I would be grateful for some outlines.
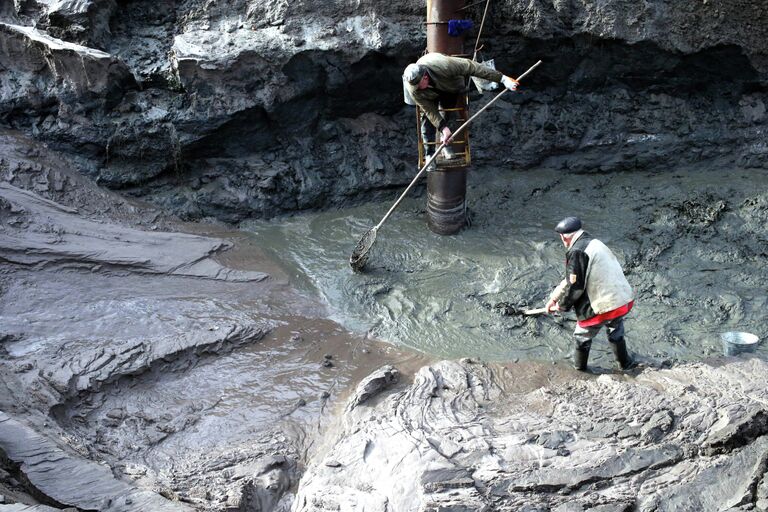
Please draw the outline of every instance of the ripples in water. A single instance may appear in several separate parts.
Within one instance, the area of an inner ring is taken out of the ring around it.
[[[349,256],[359,238],[378,222],[388,204],[378,203],[339,211],[308,214],[272,222],[253,222],[243,227],[256,235],[262,247],[268,247],[304,287],[320,294],[331,307],[334,319],[356,330],[367,331],[378,337],[443,357],[473,356],[493,360],[508,360],[517,357],[561,357],[567,350],[567,333],[560,343],[549,344],[544,340],[564,329],[552,319],[527,319],[503,316],[492,306],[502,301],[537,306],[542,304],[552,284],[559,280],[562,252],[549,227],[531,219],[480,219],[479,223],[455,236],[441,236],[428,231],[420,198],[405,202],[380,230],[364,274],[353,274],[348,264]]]

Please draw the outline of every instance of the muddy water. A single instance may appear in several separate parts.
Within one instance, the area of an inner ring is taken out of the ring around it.
[[[563,250],[551,229],[562,216],[578,215],[585,221],[586,229],[609,245],[623,263],[639,299],[627,323],[629,346],[653,361],[696,359],[721,352],[720,331],[747,330],[765,337],[763,284],[768,280],[765,259],[766,194],[753,185],[766,177],[765,171],[749,171],[713,166],[679,172],[572,175],[552,170],[471,174],[468,194],[473,225],[456,236],[435,236],[425,225],[424,196],[407,200],[380,230],[365,274],[353,274],[346,261],[359,237],[378,222],[392,202],[384,202],[338,211],[301,215],[275,222],[253,222],[244,227],[285,266],[295,283],[319,294],[330,305],[334,319],[351,328],[440,357],[475,356],[490,360],[538,359],[557,360],[569,356],[573,323],[572,318],[502,316],[494,306],[503,301],[522,307],[543,305],[552,287],[562,278]],[[598,343],[591,358],[601,365],[613,360],[605,343]]]
[[[430,232],[425,228],[422,200],[416,199],[404,203],[392,221],[381,229],[365,274],[359,275],[351,272],[347,259],[358,237],[379,221],[376,217],[389,206],[381,203],[341,211],[294,217],[279,224],[252,224],[248,226],[292,270],[297,282],[308,289],[315,289],[332,308],[334,319],[356,330],[369,332],[378,337],[442,357],[478,356],[490,359],[504,359],[528,355],[532,357],[551,354],[553,350],[540,340],[526,346],[510,346],[506,333],[518,320],[501,321],[498,314],[491,306],[507,297],[504,293],[508,284],[524,274],[533,272],[550,274],[550,281],[556,279],[555,271],[545,260],[556,261],[558,248],[552,241],[542,239],[543,226],[531,227],[507,218],[506,227],[528,235],[520,238],[506,237],[498,227],[470,229],[455,237],[441,237]],[[534,306],[543,299],[544,289],[543,285],[527,291],[527,298]]]

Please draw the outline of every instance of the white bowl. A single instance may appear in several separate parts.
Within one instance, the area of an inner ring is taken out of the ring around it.
[[[731,331],[727,332],[721,333],[721,340],[723,344],[723,348],[725,356],[731,356],[746,352],[753,352],[758,344],[759,338],[755,335],[747,332]]]

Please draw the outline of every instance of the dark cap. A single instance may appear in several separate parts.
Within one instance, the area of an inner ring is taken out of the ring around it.
[[[566,217],[558,223],[554,229],[557,232],[561,234],[568,234],[576,232],[582,228],[582,224],[581,220],[577,217]]]
[[[408,65],[405,69],[403,75],[403,80],[415,86],[422,78],[427,71],[427,67],[417,64],[413,63]]]

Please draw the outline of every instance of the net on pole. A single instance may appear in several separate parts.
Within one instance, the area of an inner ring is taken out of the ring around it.
[[[376,239],[376,228],[373,228],[364,234],[355,247],[349,260],[350,265],[355,272],[361,272],[368,259],[369,253]]]

